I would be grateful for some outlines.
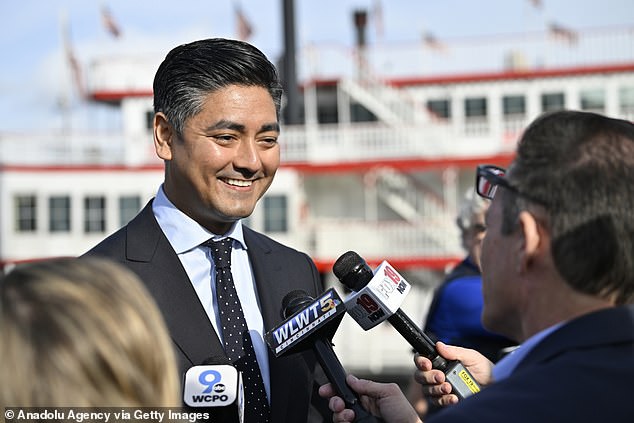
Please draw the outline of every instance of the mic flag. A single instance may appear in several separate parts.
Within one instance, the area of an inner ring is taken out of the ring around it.
[[[333,272],[342,283],[352,290],[357,291],[348,298],[345,303],[349,313],[366,331],[387,319],[392,325],[414,348],[418,353],[428,358],[432,363],[432,367],[443,371],[453,388],[453,392],[461,399],[469,396],[481,390],[473,377],[460,361],[448,361],[438,353],[432,340],[399,308],[411,286],[385,261],[373,272],[362,258],[356,252],[350,251],[341,256],[335,263],[333,267]]]
[[[188,369],[185,374],[183,388],[183,399],[185,404],[190,407],[215,407],[219,414],[213,412],[212,416],[229,419],[240,423],[244,422],[244,390],[241,372],[231,365],[226,357],[209,358],[204,363],[218,362],[228,364],[206,364],[194,366]]]
[[[348,312],[359,324],[364,330],[368,330],[389,318],[392,315],[397,312],[412,287],[388,262],[383,261],[375,270],[371,278],[367,284],[351,294],[345,299],[345,305]]]
[[[281,325],[266,334],[265,339],[270,348],[277,357],[299,347],[312,349],[326,376],[333,386],[335,391],[343,400],[346,406],[355,412],[356,422],[375,423],[379,421],[362,407],[358,396],[346,383],[346,372],[339,361],[332,347],[331,340],[346,310],[341,299],[332,287],[315,300],[304,291],[292,291],[284,297],[282,304],[282,318],[286,318]]]
[[[331,339],[345,314],[346,310],[342,300],[332,287],[316,299],[309,297],[302,291],[293,291],[285,297],[282,309],[285,320],[277,327],[265,334],[265,340],[271,351],[278,357],[297,348],[299,344],[304,344],[307,339],[317,336]]]

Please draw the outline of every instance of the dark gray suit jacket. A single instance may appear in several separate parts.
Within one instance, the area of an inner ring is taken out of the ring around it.
[[[224,356],[224,350],[179,259],[160,228],[153,214],[151,202],[127,225],[110,236],[85,254],[106,256],[124,264],[139,276],[155,299],[164,317],[175,347],[181,376],[192,366],[200,364],[210,357]],[[314,263],[307,255],[285,246],[244,226],[244,237],[255,278],[265,332],[281,323],[281,306],[283,297],[290,291],[301,289],[314,297],[323,292],[322,284]],[[272,422],[307,422],[313,387],[313,377],[316,360],[314,354],[309,350],[277,358],[269,352]],[[322,407],[323,400],[316,398],[312,399]]]
[[[516,422],[520,423],[551,422],[592,422],[629,423],[634,421],[634,304],[594,312],[572,320],[548,335],[531,350],[509,377],[484,389],[455,406],[448,407],[430,418],[428,423],[453,422]]]

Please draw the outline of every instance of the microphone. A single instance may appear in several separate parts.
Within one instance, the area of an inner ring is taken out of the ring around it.
[[[331,339],[346,311],[343,302],[335,290],[331,288],[316,299],[301,290],[292,291],[285,296],[282,302],[282,317],[284,321],[277,327],[265,334],[265,340],[276,357],[303,348],[311,347],[329,380],[337,393],[344,400],[346,407],[355,411],[355,422],[370,423],[378,423],[382,421],[371,414],[363,408],[357,395],[346,383],[346,373],[332,347]]]
[[[453,387],[452,392],[462,399],[480,391],[480,387],[467,369],[458,360],[448,361],[438,354],[434,342],[399,308],[412,286],[384,260],[373,272],[362,257],[353,251],[348,251],[338,258],[333,267],[333,273],[345,286],[355,292],[346,299],[345,304],[347,311],[360,325],[366,331],[386,320],[398,331],[419,354],[429,359],[432,363],[433,368],[443,371],[447,380]]]
[[[228,358],[223,356],[214,356],[207,359],[200,365],[194,366],[188,369],[184,376],[183,393],[184,403],[190,407],[212,407],[208,410],[212,421],[244,423],[244,391],[242,375],[230,362]]]

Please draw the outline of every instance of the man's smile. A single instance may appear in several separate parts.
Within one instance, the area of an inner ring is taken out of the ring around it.
[[[222,181],[230,185],[241,187],[249,187],[252,185],[253,181],[249,180],[243,180],[233,179],[221,178]]]

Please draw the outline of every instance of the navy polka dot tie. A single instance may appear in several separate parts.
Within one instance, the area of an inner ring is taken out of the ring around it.
[[[215,266],[217,304],[222,330],[226,355],[232,363],[243,375],[245,394],[245,423],[263,423],[268,422],[270,412],[263,381],[253,345],[234,283],[231,271],[231,260],[232,238],[226,238],[219,241],[208,241],[203,244],[210,247]]]

